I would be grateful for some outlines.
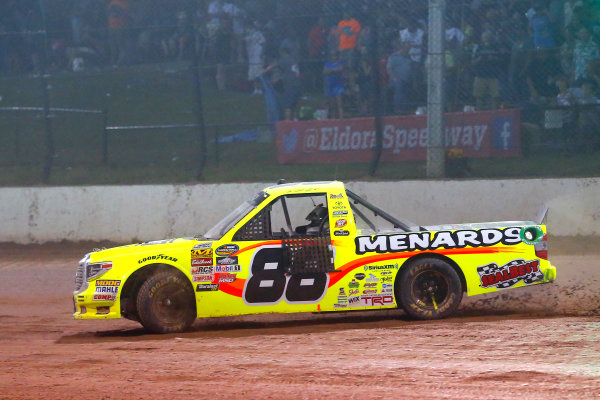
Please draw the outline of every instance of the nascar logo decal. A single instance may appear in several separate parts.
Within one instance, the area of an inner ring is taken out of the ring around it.
[[[495,287],[498,289],[502,289],[511,287],[522,281],[527,285],[543,280],[543,274],[539,267],[539,260],[526,261],[522,259],[516,259],[500,267],[494,263],[483,266],[477,267],[477,271],[480,277],[481,283],[480,287],[487,288]]]

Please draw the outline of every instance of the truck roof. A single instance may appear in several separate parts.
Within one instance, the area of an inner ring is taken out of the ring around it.
[[[286,193],[302,193],[311,192],[317,190],[321,190],[325,191],[328,189],[341,190],[345,190],[343,182],[337,181],[318,181],[314,182],[306,182],[286,183],[270,186],[264,190],[271,195],[278,195]]]

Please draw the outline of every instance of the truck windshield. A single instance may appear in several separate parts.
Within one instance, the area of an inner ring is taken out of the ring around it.
[[[251,198],[252,199],[247,200],[241,204],[234,210],[220,221],[202,236],[203,239],[212,240],[218,240],[251,211],[259,205],[265,199],[269,196],[266,192],[262,191]]]

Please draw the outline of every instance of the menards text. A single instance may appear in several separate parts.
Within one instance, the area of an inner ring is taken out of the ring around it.
[[[364,236],[355,237],[356,254],[363,254],[369,252],[383,253],[422,250],[432,250],[440,247],[445,249],[470,247],[484,247],[491,246],[501,243],[508,245],[512,245],[521,242],[520,233],[521,228],[517,227],[502,229],[487,229],[477,230],[441,231],[434,233],[432,238],[430,232],[386,235]]]

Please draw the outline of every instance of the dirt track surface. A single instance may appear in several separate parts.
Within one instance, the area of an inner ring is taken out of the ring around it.
[[[147,335],[136,323],[123,320],[99,321],[76,321],[71,318],[73,279],[77,260],[92,247],[72,244],[33,246],[0,245],[0,399],[177,399],[204,398],[319,399],[323,398],[348,399],[382,398],[389,399],[510,399],[600,399],[600,252],[598,243],[577,247],[577,241],[565,241],[550,250],[551,261],[558,267],[558,280],[553,284],[509,291],[499,295],[464,299],[459,314],[447,320],[424,322],[409,321],[401,311],[312,315],[308,314],[255,316],[197,321],[192,331],[176,335]]]

